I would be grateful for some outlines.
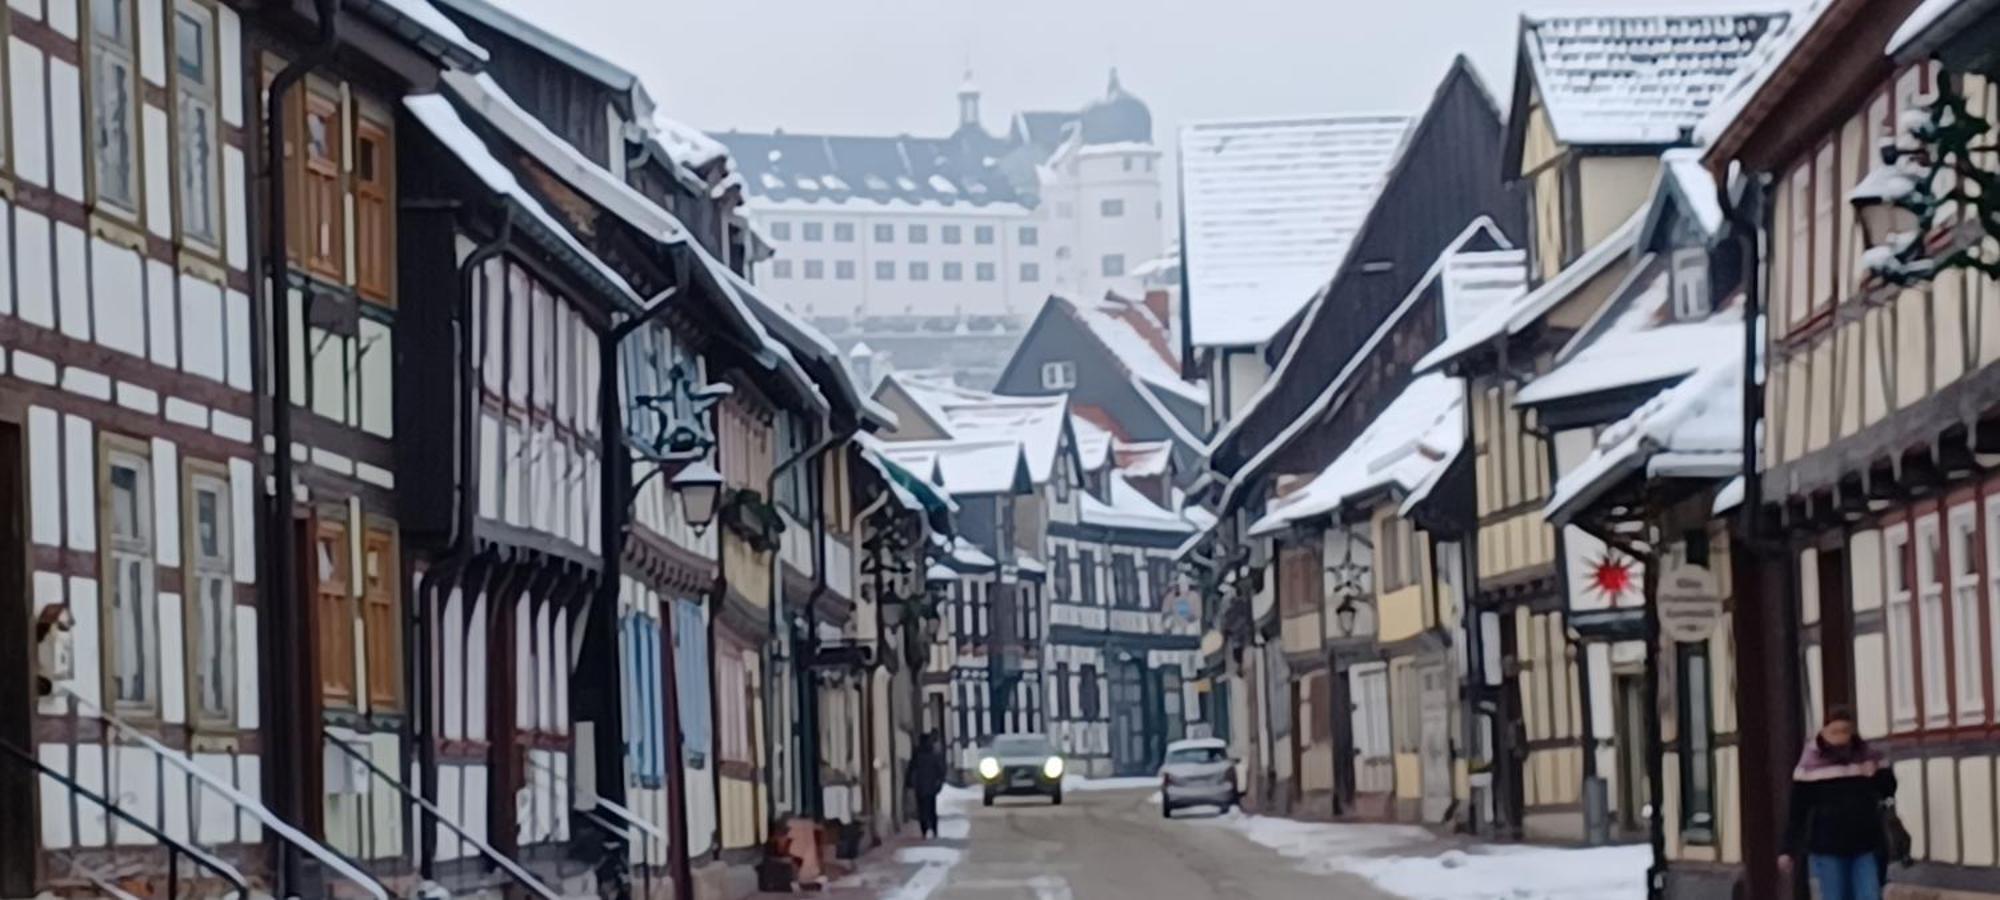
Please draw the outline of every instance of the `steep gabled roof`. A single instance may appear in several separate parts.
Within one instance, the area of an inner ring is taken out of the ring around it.
[[[1524,205],[1515,189],[1496,176],[1503,125],[1496,105],[1469,61],[1460,56],[1442,78],[1327,289],[1297,318],[1274,371],[1253,401],[1210,444],[1210,464],[1220,475],[1233,476],[1247,459],[1275,445],[1324,400],[1322,389],[1337,379],[1379,334],[1378,325],[1393,318],[1410,302],[1411,290],[1430,277],[1438,260],[1449,253],[1511,248],[1526,231]],[[1483,237],[1468,243],[1468,223],[1483,223]]]
[[[1008,441],[1020,446],[1032,484],[1042,484],[1054,474],[1056,457],[1067,446],[1074,452],[1074,439],[1065,444],[1064,437],[1068,432],[1069,405],[1067,394],[1036,396],[1006,396],[894,374],[884,378],[884,386],[892,384],[910,399],[924,417],[950,435],[946,440],[891,443],[892,448],[912,445],[983,444]]]
[[[1190,337],[1194,346],[1255,346],[1269,341],[1329,282],[1372,205],[1410,130],[1413,117],[1403,114],[1344,114],[1199,123],[1184,126],[1179,139]]]
[[[1648,146],[1680,143],[1730,85],[1738,71],[1791,15],[1781,7],[1761,10],[1667,13],[1594,12],[1523,15],[1521,22],[1519,79],[1530,78],[1557,140],[1568,145]]]
[[[1151,388],[1172,394],[1193,404],[1206,406],[1206,393],[1200,386],[1181,379],[1177,362],[1169,346],[1166,328],[1143,305],[1110,297],[1093,305],[1053,296],[1049,302],[1061,304],[1061,309],[1073,317],[1126,373]]]

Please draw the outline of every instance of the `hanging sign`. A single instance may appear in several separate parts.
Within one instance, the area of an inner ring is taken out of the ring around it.
[[[1722,614],[1722,603],[1715,575],[1704,566],[1680,563],[1661,572],[1656,602],[1662,631],[1669,640],[1679,643],[1692,643],[1707,640],[1714,630]]]

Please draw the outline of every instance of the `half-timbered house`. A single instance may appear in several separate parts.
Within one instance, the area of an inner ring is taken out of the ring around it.
[[[1910,127],[1954,106],[1990,122],[2000,103],[1980,57],[1990,51],[1971,5],[1945,3],[1834,3],[1825,3],[1787,51],[1744,93],[1735,116],[1716,124],[1706,162],[1715,173],[1736,168],[1755,181],[1741,214],[1762,223],[1766,385],[1750,401],[1763,435],[1755,474],[1743,492],[1762,565],[1738,568],[1739,610],[1776,606],[1778,615],[1736,630],[1743,705],[1782,703],[1797,715],[1742,724],[1745,881],[1754,886],[1781,883],[1762,857],[1774,851],[1777,785],[1800,743],[1835,703],[1853,707],[1861,733],[1887,751],[1899,783],[1896,808],[1913,835],[1915,866],[1892,868],[1887,895],[1902,897],[1992,897],[1997,864],[1992,734],[1999,684],[1993,683],[1995,535],[2000,519],[1987,474],[2000,337],[1988,312],[2000,296],[1993,277],[1949,261],[1966,246],[1992,246],[1991,226],[1964,204],[1932,205],[1878,187],[1900,165],[1941,196],[1958,180],[1942,154],[1929,157],[1947,171],[1931,181],[1924,158],[1885,161],[1877,149],[1925,143]],[[1910,222],[1870,233],[1870,212],[1902,199],[1913,200]],[[1995,171],[1990,152],[1959,157],[1972,170]]]
[[[1527,189],[1530,290],[1469,323],[1424,360],[1424,368],[1442,366],[1466,377],[1475,448],[1479,519],[1473,598],[1484,624],[1472,635],[1476,646],[1497,645],[1501,671],[1494,771],[1498,826],[1507,833],[1583,839],[1586,820],[1595,816],[1600,754],[1584,711],[1597,708],[1591,681],[1578,681],[1566,611],[1567,540],[1540,515],[1552,479],[1562,474],[1536,410],[1515,406],[1522,385],[1547,372],[1556,354],[1597,318],[1613,291],[1632,277],[1632,253],[1665,148],[1686,143],[1712,100],[1787,18],[1783,13],[1727,12],[1710,15],[1588,14],[1523,17],[1503,168],[1504,178]]]
[[[300,772],[318,769],[324,710],[340,722],[360,757],[398,767],[406,698],[398,662],[403,575],[397,549],[391,364],[395,309],[392,147],[398,94],[447,65],[479,66],[485,54],[421,2],[245,15],[222,3],[54,2],[9,8],[4,210],[10,284],[0,311],[10,515],[19,543],[4,553],[16,621],[38,623],[10,655],[42,696],[8,691],[7,773],[25,804],[6,838],[7,893],[64,890],[114,894],[189,891],[189,883],[313,894],[329,884],[382,897],[401,843],[401,817],[392,809],[376,844],[354,840],[369,812],[352,805],[335,809]],[[310,55],[315,32],[372,63],[318,74],[340,99],[306,114],[299,84],[277,129],[263,128],[264,80]],[[306,557],[313,532],[290,515],[317,506],[344,523],[333,556],[339,648],[315,644],[309,570],[274,563]],[[252,177],[267,172],[293,199],[284,229],[271,228]],[[288,488],[274,518],[259,486],[281,473]],[[280,274],[275,292],[254,275],[259,260]],[[292,127],[320,124],[310,148]],[[283,350],[262,335],[286,334]]]
[[[1051,486],[1051,513],[1046,544],[1049,581],[1043,712],[1051,738],[1081,774],[1099,776],[1149,774],[1156,770],[1167,743],[1185,737],[1200,717],[1189,697],[1198,667],[1199,611],[1176,570],[1177,549],[1197,531],[1193,521],[1155,499],[1172,493],[1168,472],[1172,446],[1161,444],[1122,447],[1114,437],[1077,413],[1071,420],[1079,451],[1060,458]]]
[[[1488,218],[1468,224],[1407,296],[1358,350],[1353,365],[1326,386],[1260,468],[1281,475],[1277,494],[1246,532],[1251,539],[1273,540],[1279,635],[1290,677],[1281,698],[1292,722],[1291,739],[1277,748],[1296,774],[1278,801],[1318,815],[1415,819],[1451,806],[1450,701],[1447,649],[1456,617],[1441,609],[1429,537],[1402,514],[1401,503],[1459,454],[1463,441],[1458,382],[1437,374],[1411,379],[1415,360],[1481,303],[1518,282],[1504,236]],[[1300,461],[1328,445],[1339,450],[1321,469]],[[1443,714],[1426,723],[1414,717],[1421,709]]]

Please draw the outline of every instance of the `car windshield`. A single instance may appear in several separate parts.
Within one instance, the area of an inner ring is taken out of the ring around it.
[[[1037,736],[1003,736],[995,739],[990,749],[994,755],[1016,757],[1052,755],[1051,746],[1045,737]]]
[[[1199,764],[1220,762],[1226,758],[1224,748],[1208,746],[1174,748],[1168,752],[1166,760],[1167,764]]]

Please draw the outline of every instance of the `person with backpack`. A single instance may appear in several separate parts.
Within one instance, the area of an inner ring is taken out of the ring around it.
[[[1899,845],[1903,832],[1890,805],[1898,788],[1895,776],[1882,757],[1857,732],[1853,710],[1844,706],[1829,708],[1823,725],[1804,747],[1793,774],[1783,852],[1778,861],[1781,871],[1792,872],[1799,857],[1805,857],[1810,878],[1817,883],[1821,900],[1881,900],[1889,861],[1908,852]]]

